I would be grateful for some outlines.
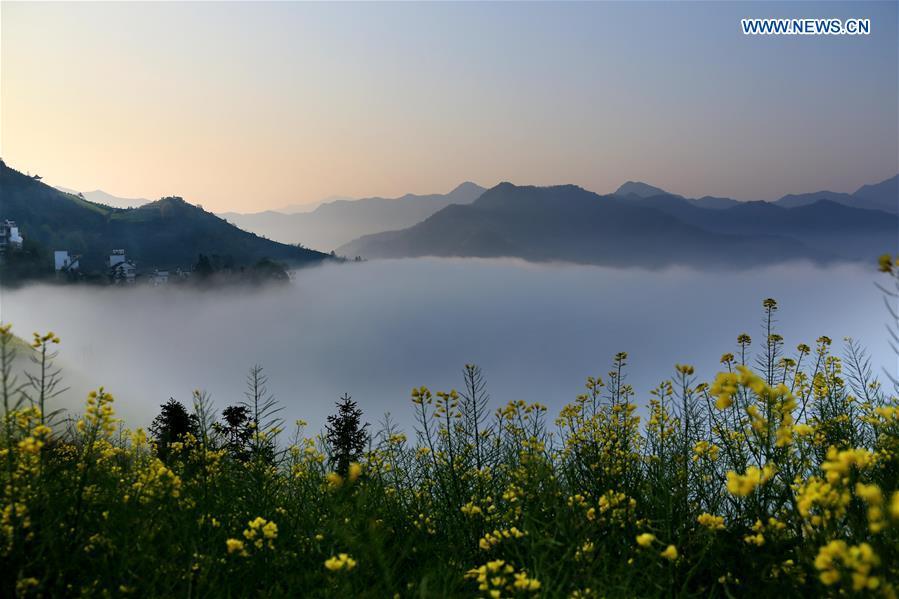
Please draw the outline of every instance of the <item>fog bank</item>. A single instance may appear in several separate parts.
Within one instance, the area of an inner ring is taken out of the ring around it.
[[[521,399],[549,404],[551,415],[582,391],[585,376],[605,374],[616,351],[630,353],[629,380],[643,405],[651,388],[671,374],[674,363],[692,363],[703,380],[714,376],[721,353],[734,350],[736,335],[745,331],[761,344],[761,301],[768,296],[779,300],[778,325],[790,353],[800,341],[812,345],[820,334],[833,337],[838,353],[844,335],[858,339],[874,353],[876,367],[897,364],[887,345],[887,314],[875,283],[880,277],[873,267],[789,265],[734,273],[709,273],[680,269],[661,271],[561,265],[538,265],[506,260],[418,259],[324,266],[299,271],[291,285],[256,292],[231,290],[203,292],[173,288],[97,289],[78,287],[36,286],[3,292],[2,317],[24,339],[34,331],[54,330],[62,339],[60,359],[72,389],[58,402],[77,411],[88,388],[103,385],[116,397],[116,408],[130,426],[146,426],[169,396],[189,404],[192,389],[208,390],[218,410],[243,398],[244,378],[250,365],[261,364],[270,378],[269,389],[282,404],[287,422],[303,417],[317,430],[341,393],[351,393],[374,424],[387,410],[407,429],[411,423],[409,389],[423,384],[438,391],[461,387],[461,367],[469,361],[482,365],[494,404]]]

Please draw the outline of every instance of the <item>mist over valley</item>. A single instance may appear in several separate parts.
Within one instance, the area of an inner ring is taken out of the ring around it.
[[[411,433],[410,389],[424,384],[437,391],[461,387],[462,365],[473,361],[484,369],[493,406],[520,399],[548,404],[551,415],[582,392],[586,376],[605,376],[615,352],[629,352],[629,381],[637,392],[636,402],[645,406],[651,389],[673,372],[674,363],[693,363],[701,380],[710,380],[719,369],[719,356],[735,350],[737,334],[747,332],[761,345],[761,301],[769,296],[779,300],[778,330],[785,337],[787,356],[801,343],[813,344],[820,334],[833,337],[838,353],[842,338],[850,334],[868,347],[877,359],[876,368],[889,365],[885,312],[873,265],[820,267],[802,262],[738,272],[707,272],[686,268],[655,270],[529,263],[518,260],[445,259],[425,258],[328,265],[297,270],[289,285],[218,292],[165,287],[107,288],[34,285],[3,292],[3,319],[24,339],[33,331],[53,330],[62,338],[60,361],[71,389],[58,404],[74,412],[80,411],[87,390],[102,385],[117,397],[116,408],[131,426],[146,426],[169,396],[189,404],[192,389],[208,390],[218,409],[244,400],[244,378],[251,365],[262,365],[288,422],[302,417],[317,431],[341,394],[351,393],[374,425],[388,412]]]

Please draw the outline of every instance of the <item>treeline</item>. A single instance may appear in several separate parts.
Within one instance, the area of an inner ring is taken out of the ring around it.
[[[223,257],[216,255],[210,255],[200,254],[196,263],[191,270],[189,280],[192,284],[206,286],[221,284],[252,284],[256,285],[273,282],[284,282],[289,281],[290,277],[285,265],[266,258],[261,259],[249,266],[237,265],[232,257]]]

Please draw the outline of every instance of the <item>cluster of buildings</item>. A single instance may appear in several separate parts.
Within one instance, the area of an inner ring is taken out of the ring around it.
[[[107,275],[113,284],[133,284],[137,279],[137,271],[136,264],[128,258],[124,249],[113,249],[106,260]],[[4,258],[9,251],[22,250],[24,239],[15,221],[9,220],[0,220],[0,259]],[[57,250],[53,252],[54,270],[57,276],[78,276],[81,272],[81,255],[72,254],[67,250]],[[150,283],[154,285],[161,285],[169,282],[169,271],[155,269],[148,277]]]
[[[136,263],[128,258],[124,249],[112,249],[105,262],[107,276],[112,284],[134,284],[138,279],[138,273]],[[4,261],[9,252],[22,250],[24,239],[15,221],[0,218],[0,264]],[[81,255],[71,253],[67,250],[54,250],[53,255],[54,271],[57,277],[78,277],[82,274]],[[171,274],[168,270],[155,269],[151,272],[139,274],[142,281],[155,286],[165,285],[172,279],[185,279],[191,274],[179,268]]]
[[[112,284],[123,285],[133,284],[138,280],[137,264],[128,258],[124,249],[112,249],[106,260],[107,275]],[[76,275],[80,273],[80,256],[71,254],[66,250],[55,250],[54,255],[54,268],[57,276],[66,275]],[[170,279],[170,271],[155,269],[152,273],[147,273],[145,281],[154,286],[166,285]],[[179,278],[183,278],[187,275],[179,268],[174,275]]]
[[[138,273],[136,263],[128,258],[124,249],[113,249],[107,257],[105,265],[108,278],[112,284],[134,284],[138,279]],[[4,260],[6,255],[11,251],[22,250],[24,239],[15,221],[0,218],[0,263]],[[77,277],[82,274],[81,265],[81,256],[71,253],[67,250],[54,250],[53,255],[54,271],[57,277]],[[166,270],[155,269],[151,272],[141,274],[140,279],[154,286],[166,285],[172,279],[185,279],[191,274],[179,268],[173,274]]]

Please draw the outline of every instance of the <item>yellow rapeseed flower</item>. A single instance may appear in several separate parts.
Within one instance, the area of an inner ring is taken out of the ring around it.
[[[333,489],[339,488],[343,482],[343,478],[337,473],[332,471],[327,473],[326,478],[329,487]]]
[[[724,518],[720,516],[714,515],[707,513],[702,513],[697,519],[699,524],[711,530],[722,530],[725,528],[724,523]]]
[[[743,497],[747,496],[753,492],[759,485],[763,484],[772,478],[776,472],[772,465],[768,464],[761,469],[754,466],[748,467],[745,474],[741,475],[733,471],[727,472],[727,489],[733,495]]]
[[[678,553],[677,548],[673,545],[669,544],[664,551],[660,552],[660,556],[672,561],[676,560],[678,557]]]
[[[236,553],[245,554],[245,546],[244,542],[238,539],[230,538],[226,540],[226,544],[227,552],[230,554]]]
[[[330,571],[349,571],[356,567],[357,562],[346,553],[339,553],[339,554],[324,561],[324,567]]]

